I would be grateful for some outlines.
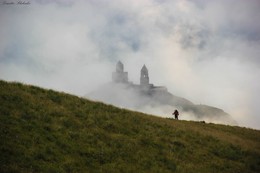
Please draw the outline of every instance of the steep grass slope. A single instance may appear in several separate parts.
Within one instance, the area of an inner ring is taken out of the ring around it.
[[[260,131],[245,128],[185,121],[178,121],[166,119],[118,108],[113,106],[91,101],[67,94],[18,83],[10,83],[0,80],[0,172],[125,172],[187,172],[191,173],[216,172],[226,173],[230,172],[260,172]]]

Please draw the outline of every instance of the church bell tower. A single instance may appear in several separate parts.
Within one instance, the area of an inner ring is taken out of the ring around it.
[[[149,78],[148,71],[145,65],[144,64],[141,70],[140,83],[141,86],[145,86],[149,85]]]
[[[112,78],[113,82],[118,83],[128,83],[128,72],[124,72],[124,66],[122,62],[121,61],[117,61],[119,62],[116,64],[116,71],[112,73]]]

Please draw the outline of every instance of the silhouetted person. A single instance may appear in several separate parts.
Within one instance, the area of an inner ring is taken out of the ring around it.
[[[178,110],[176,110],[171,114],[174,115],[176,120],[178,120],[179,113]]]

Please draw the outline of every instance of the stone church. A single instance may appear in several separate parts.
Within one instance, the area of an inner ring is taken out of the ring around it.
[[[154,86],[154,85],[149,83],[149,75],[147,67],[144,64],[142,68],[141,67],[140,76],[140,83],[139,85],[133,84],[134,83],[128,81],[128,72],[125,72],[124,70],[124,66],[122,62],[120,61],[118,61],[116,65],[116,71],[112,73],[112,80],[114,83],[118,83],[125,84],[133,86],[131,87],[139,88],[152,91],[153,90],[160,90],[167,91],[167,88],[163,86]]]

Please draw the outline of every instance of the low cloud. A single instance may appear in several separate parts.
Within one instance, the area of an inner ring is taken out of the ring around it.
[[[256,83],[260,77],[259,61],[260,47],[260,24],[258,20],[260,16],[259,8],[260,4],[258,0],[242,1],[244,0],[216,1],[162,0],[146,0],[126,2],[117,0],[107,1],[103,0],[97,1],[42,1],[38,0],[26,6],[16,5],[0,5],[0,78],[6,80],[12,80],[39,85],[43,87],[61,90],[82,96],[92,91],[102,84],[111,81],[111,74],[117,61],[121,60],[125,65],[125,70],[129,72],[129,79],[135,83],[139,83],[140,68],[145,63],[149,70],[151,82],[157,85],[165,85],[171,93],[184,97],[196,103],[206,104],[218,107],[230,113],[241,125],[260,129],[259,102],[259,92],[260,86]]]

